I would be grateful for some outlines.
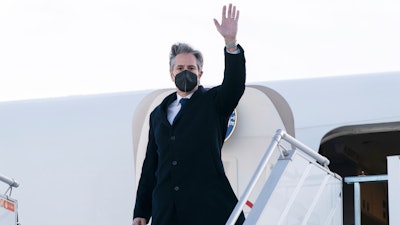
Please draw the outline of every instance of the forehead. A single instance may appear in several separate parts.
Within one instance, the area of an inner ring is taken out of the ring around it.
[[[180,53],[182,54],[178,54],[175,58],[175,66],[180,65],[192,65],[196,66],[196,59],[194,55],[189,53]]]

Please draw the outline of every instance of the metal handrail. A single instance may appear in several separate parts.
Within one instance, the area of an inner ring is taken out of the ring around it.
[[[361,196],[360,183],[381,182],[389,181],[388,180],[388,176],[389,175],[386,174],[382,175],[370,175],[366,176],[366,175],[355,176],[345,177],[344,180],[345,183],[354,185],[354,213],[355,225],[361,225]]]
[[[281,140],[283,131],[280,130],[280,132],[277,132],[273,138],[267,150],[264,154],[257,168],[244,192],[234,209],[226,224],[227,225],[233,225],[237,222],[236,221],[240,215],[242,210],[246,203],[258,180],[262,174],[264,169],[268,162],[271,158],[273,154],[273,150],[277,147],[280,140]]]
[[[296,139],[285,132],[282,133],[283,137],[282,138],[291,144],[295,146],[300,150],[316,160],[319,163],[325,167],[329,167],[328,166],[330,163],[329,159],[321,155],[317,152],[305,145]]]
[[[1,174],[0,175],[0,181],[1,181],[7,184],[11,187],[15,187],[15,188],[19,187],[19,184],[15,179],[9,178]]]
[[[239,217],[249,197],[257,183],[269,161],[270,161],[273,155],[274,151],[279,144],[282,139],[286,140],[289,143],[293,145],[303,152],[316,160],[317,162],[326,167],[330,164],[329,160],[325,157],[319,154],[310,148],[300,142],[282,130],[277,130],[261,160],[248,185],[234,209],[226,224],[227,225],[234,225]],[[282,153],[284,156],[288,155],[287,151],[284,148]]]

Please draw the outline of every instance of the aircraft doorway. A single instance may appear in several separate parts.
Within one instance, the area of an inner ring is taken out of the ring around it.
[[[392,155],[400,155],[400,122],[388,123],[362,125],[341,127],[331,131],[324,136],[321,142],[319,153],[327,157],[331,161],[329,168],[334,172],[343,177],[362,175],[374,175],[387,174],[387,161],[386,157]],[[388,225],[388,195],[387,182],[378,182],[374,183],[369,183],[361,184],[361,210],[362,214],[361,221],[362,225]],[[352,185],[343,183],[343,225],[354,225],[354,190]]]

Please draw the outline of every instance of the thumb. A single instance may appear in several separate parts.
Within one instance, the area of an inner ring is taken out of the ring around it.
[[[219,30],[220,26],[221,26],[218,21],[217,19],[213,19],[215,25],[218,30]]]

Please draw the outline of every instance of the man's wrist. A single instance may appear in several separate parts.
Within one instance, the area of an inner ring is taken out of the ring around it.
[[[236,41],[237,40],[230,42],[226,42],[226,47],[227,49],[231,48],[235,48],[237,46]]]
[[[234,41],[228,42],[227,41],[225,46],[227,50],[230,54],[231,53],[236,52],[238,50],[236,40]]]

